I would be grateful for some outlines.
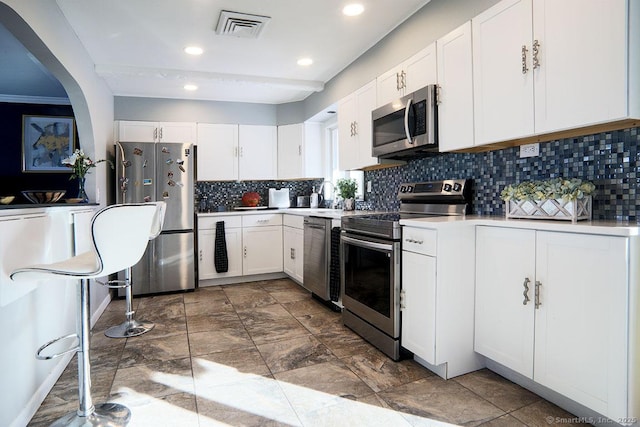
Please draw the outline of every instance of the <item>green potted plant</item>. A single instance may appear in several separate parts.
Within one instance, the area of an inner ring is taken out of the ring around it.
[[[358,186],[356,180],[352,178],[343,178],[337,180],[337,186],[340,197],[344,200],[344,210],[355,210],[355,197]]]

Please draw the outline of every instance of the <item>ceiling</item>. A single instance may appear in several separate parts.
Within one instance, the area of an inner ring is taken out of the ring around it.
[[[63,14],[93,60],[97,72],[106,82],[115,96],[193,99],[277,104],[302,100],[317,91],[321,91],[327,82],[430,0],[134,0],[111,2],[100,0],[56,0]],[[258,38],[245,38],[215,34],[219,16],[223,10],[271,17]],[[361,15],[353,17],[343,15],[342,8],[351,1],[362,3],[366,9]],[[184,47],[199,44],[205,51],[200,57],[184,54]],[[16,46],[8,46],[6,32],[0,31],[0,48],[14,50]],[[304,68],[296,63],[301,57],[311,57],[314,63]],[[40,78],[31,76],[34,80],[50,82],[51,76],[41,71]],[[21,67],[38,66],[36,61],[22,59]],[[3,85],[6,76],[2,75],[1,93],[16,85]],[[197,91],[185,91],[185,83],[197,85]]]

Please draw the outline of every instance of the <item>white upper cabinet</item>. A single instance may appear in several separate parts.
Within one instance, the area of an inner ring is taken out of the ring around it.
[[[627,0],[613,0],[604,2],[600,0],[504,0],[472,19],[475,141],[478,145],[638,117],[640,113],[640,101],[633,94],[638,92],[638,70],[640,66],[638,50],[639,36],[640,8]]]
[[[340,170],[353,170],[375,165],[379,163],[378,159],[372,156],[372,123],[371,112],[375,108],[376,98],[376,84],[374,80],[338,102],[339,166]]]
[[[118,141],[129,142],[151,142],[184,143],[196,143],[197,128],[195,122],[158,122],[136,121],[119,121],[117,125],[117,137]]]
[[[471,29],[471,22],[469,21],[437,41],[438,87],[438,132],[439,148],[442,152],[471,147],[474,143],[473,112],[472,40]]]
[[[538,65],[532,64],[535,81],[535,133],[541,133],[627,118],[628,76],[629,69],[627,63],[629,45],[627,11],[627,0],[602,1],[598,0],[536,0],[533,4],[533,42],[538,48]],[[535,45],[532,54],[535,58]]]
[[[253,180],[259,180],[276,179],[277,169],[277,128],[273,126],[214,124],[213,124],[198,123],[198,181]]]
[[[197,168],[197,176],[199,181],[235,180],[238,179],[238,158],[239,154],[238,139],[238,125],[232,124],[209,124],[199,123],[197,126],[198,143]]]
[[[321,127],[319,123],[312,123],[308,122],[288,125],[278,126],[278,179],[318,178],[323,176],[323,171],[321,137]]]
[[[396,99],[421,88],[429,84],[435,84],[437,68],[436,63],[436,45],[433,43],[428,46],[402,63],[379,76],[376,80],[377,90],[377,98],[376,107],[382,106]]]
[[[529,136],[534,133],[533,100],[533,73],[531,69],[532,0],[504,0],[472,19],[474,104],[475,138],[476,145]]]
[[[239,125],[239,180],[272,180],[277,178],[277,127],[265,125]]]

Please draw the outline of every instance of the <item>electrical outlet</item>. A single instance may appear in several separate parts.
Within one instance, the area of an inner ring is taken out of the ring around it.
[[[535,157],[539,155],[539,143],[534,143],[532,144],[521,145],[520,147],[520,158]]]
[[[366,190],[369,194],[372,190],[372,183],[370,179],[369,181],[367,181]]]

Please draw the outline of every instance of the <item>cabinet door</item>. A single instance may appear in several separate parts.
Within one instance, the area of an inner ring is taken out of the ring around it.
[[[433,43],[428,46],[404,62],[403,68],[406,73],[406,81],[405,94],[409,94],[430,84],[436,84],[437,80],[436,47],[436,43]]]
[[[249,227],[243,228],[243,275],[270,273],[283,271],[283,247],[282,226],[263,226],[261,227]]]
[[[376,82],[373,81],[355,92],[356,116],[356,122],[357,156],[356,168],[360,168],[378,164],[378,159],[372,156],[372,112],[376,104]]]
[[[239,169],[239,179],[246,180],[276,179],[277,175],[277,126],[251,125],[239,125],[239,146],[240,150]]]
[[[627,316],[628,275],[627,264],[628,238],[544,232],[537,232],[537,280],[540,284],[540,307],[536,310],[535,333],[535,381],[554,390],[567,397],[613,419],[626,418]]]
[[[401,345],[433,365],[438,364],[436,357],[436,258],[407,251],[403,251],[402,258],[403,295],[401,312],[402,316],[402,330]]]
[[[304,143],[304,128],[302,123],[297,124],[278,126],[278,133],[277,137],[278,145],[277,151],[278,157],[277,167],[278,171],[278,179],[292,179],[304,177],[303,167],[304,157],[303,153]]]
[[[285,273],[300,283],[303,283],[303,230],[285,226],[283,229],[283,269]]]
[[[197,127],[195,122],[165,122],[159,123],[158,130],[158,141],[170,143],[196,143],[196,137]]]
[[[357,139],[354,132],[356,110],[355,97],[351,95],[338,102],[338,136],[339,140],[338,155],[339,170],[349,170],[357,168],[357,158],[358,154]]]
[[[529,378],[533,376],[535,253],[535,231],[504,228],[479,226],[476,230],[476,284],[475,307],[475,335],[474,350],[483,355]],[[528,278],[529,293],[525,292],[524,283]],[[530,300],[525,301],[525,293]]]
[[[539,44],[539,67],[534,70],[535,80],[535,126],[536,134],[624,118],[627,114],[627,18],[627,2],[623,0],[602,1],[598,0],[542,0],[534,2],[533,37]]]
[[[532,135],[534,130],[533,70],[531,66],[532,0],[504,0],[472,19],[473,49],[474,113],[475,144],[478,145]],[[526,69],[523,69],[522,48],[526,48],[525,57]]]
[[[438,101],[438,135],[440,151],[445,152],[470,147],[474,144],[473,111],[473,89],[472,56],[471,22],[469,21],[437,41],[438,71],[439,96]]]
[[[197,172],[199,181],[232,180],[238,180],[238,125],[224,124],[198,124],[197,127],[198,154],[197,159],[198,167]]]
[[[198,246],[199,250],[198,257],[198,264],[199,280],[208,279],[213,279],[225,277],[233,277],[242,275],[242,228],[225,228],[225,239],[227,247],[228,267],[228,271],[224,273],[217,273],[215,269],[214,259],[215,247],[215,229],[206,229],[198,231]]]
[[[396,99],[402,97],[405,93],[403,83],[402,64],[391,69],[376,78],[377,97],[375,106],[379,107],[391,102]]]
[[[133,121],[118,121],[118,141],[125,142],[155,142],[158,137],[158,122]]]

